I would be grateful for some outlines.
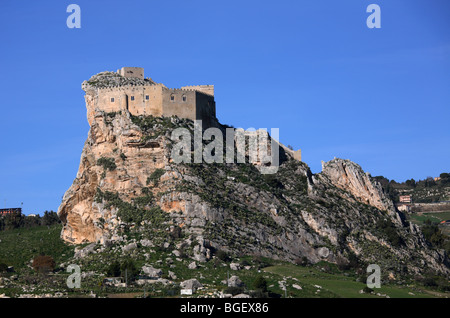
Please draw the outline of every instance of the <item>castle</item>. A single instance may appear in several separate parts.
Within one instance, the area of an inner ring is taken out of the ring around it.
[[[215,100],[214,99],[214,85],[185,86],[178,89],[174,89],[168,88],[163,84],[155,82],[149,78],[144,78],[144,69],[139,67],[123,67],[116,72],[103,72],[93,76],[89,81],[84,81],[82,87],[86,94],[86,103],[88,110],[88,120],[91,125],[95,109],[99,109],[106,112],[112,112],[127,111],[131,114],[136,116],[141,115],[166,116],[164,117],[176,116],[193,120],[202,120],[204,128],[212,127],[217,125]]]
[[[136,116],[143,115],[147,116],[164,117],[176,116],[193,120],[201,120],[203,129],[220,126],[216,117],[216,108],[214,96],[214,85],[206,85],[186,86],[176,89],[167,88],[164,84],[155,82],[150,78],[144,78],[144,69],[139,67],[123,67],[115,72],[103,72],[92,76],[89,80],[82,83],[82,88],[86,93],[85,97],[86,101],[88,122],[91,126],[96,109],[109,113],[124,111]],[[286,152],[290,153],[297,160],[301,161],[301,150],[294,151],[280,144]]]

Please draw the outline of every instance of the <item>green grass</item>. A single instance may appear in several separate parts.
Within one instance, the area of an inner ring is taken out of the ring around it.
[[[360,294],[359,291],[366,287],[364,283],[355,281],[355,277],[348,277],[341,274],[328,274],[320,271],[319,269],[311,267],[303,267],[292,265],[281,265],[269,267],[264,269],[265,272],[296,278],[299,282],[297,284],[303,287],[306,291],[315,285],[321,286],[320,297],[363,298],[378,298],[380,297],[372,294]],[[424,291],[419,291],[414,288],[391,285],[382,285],[380,289],[374,289],[375,293],[385,294],[392,298],[429,298],[434,296]],[[311,294],[304,293],[306,297],[311,296]],[[317,288],[312,289],[317,290]]]
[[[53,257],[57,266],[66,259],[74,255],[74,247],[66,244],[61,240],[60,236],[62,225],[56,224],[51,226],[41,226],[30,228],[23,228],[5,231],[0,231],[0,261],[17,269],[24,268],[30,265],[30,260],[41,254],[49,255]]]
[[[191,270],[186,266],[193,261],[188,258],[177,259],[170,252],[156,249],[147,258],[140,255],[147,250],[140,246],[141,252],[136,256],[135,263],[139,269],[146,264],[152,264],[156,267],[162,269],[165,277],[171,271],[175,273],[177,277],[176,282],[196,277],[206,288],[198,294],[204,294],[214,290],[224,290],[227,286],[221,282],[229,276],[236,275],[245,283],[247,292],[253,289],[255,279],[261,275],[266,279],[270,295],[276,297],[284,297],[285,293],[278,283],[285,280],[287,287],[287,296],[301,298],[355,298],[368,297],[375,298],[380,297],[372,294],[362,294],[358,292],[365,287],[365,283],[356,281],[356,276],[349,272],[340,272],[334,264],[315,265],[303,267],[284,262],[267,259],[254,260],[250,255],[239,259],[233,259],[233,262],[240,262],[244,260],[253,267],[249,270],[244,269],[237,271],[230,270],[229,263],[211,261],[204,263],[196,263],[200,267]],[[52,256],[55,260],[57,266],[71,258],[74,252],[74,246],[67,245],[60,239],[61,225],[57,224],[49,227],[44,226],[0,232],[0,261],[15,267],[16,273],[23,277],[33,277],[37,275],[28,268],[31,259],[42,253]],[[375,293],[387,294],[392,298],[409,298],[442,297],[443,293],[433,293],[421,287],[390,284],[382,285],[382,289],[375,289]],[[126,255],[105,251],[96,254],[92,254],[79,261],[83,272],[94,271],[98,273],[104,273],[105,268],[114,260],[121,260]],[[134,293],[142,291],[142,287],[134,287],[127,289],[101,290],[98,284],[102,278],[98,276],[82,280],[83,291],[69,291],[69,296],[74,297],[83,296],[91,290],[100,295],[105,295],[113,293]],[[55,273],[51,278],[63,282],[68,274],[64,271]],[[35,292],[43,292],[51,288],[58,290],[65,290],[60,283],[57,288],[38,283],[42,288]],[[5,287],[0,293],[14,295],[20,292],[12,287]],[[166,297],[164,290],[159,293],[154,293],[154,297]],[[327,265],[329,272],[322,271],[321,267]],[[301,290],[293,288],[293,284],[301,285]],[[258,272],[258,266],[269,266]],[[172,259],[172,265],[166,262],[167,257]],[[28,285],[25,279],[22,284]],[[313,286],[318,284],[321,288]],[[161,289],[160,285],[155,289]]]

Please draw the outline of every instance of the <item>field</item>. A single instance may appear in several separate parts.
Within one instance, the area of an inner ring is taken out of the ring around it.
[[[420,225],[422,224],[428,219],[433,222],[437,222],[440,223],[441,221],[450,220],[450,211],[446,212],[438,212],[424,213],[422,212],[410,214],[410,219]]]
[[[188,266],[193,260],[188,258],[175,258],[168,252],[155,250],[145,259],[137,257],[134,264],[139,268],[145,264],[153,264],[162,269],[165,277],[170,270],[177,275],[176,283],[192,278],[197,278],[205,287],[198,292],[197,296],[212,296],[221,291],[227,293],[227,285],[222,281],[235,274],[246,284],[241,292],[250,293],[254,288],[254,283],[261,275],[267,283],[267,292],[270,297],[319,298],[413,298],[448,297],[448,293],[446,294],[429,289],[410,281],[382,283],[382,287],[371,293],[361,293],[365,286],[364,279],[355,274],[354,270],[340,271],[336,265],[324,262],[313,265],[301,266],[285,262],[248,256],[221,261],[217,259],[204,263],[199,263],[197,269],[189,269]],[[0,263],[15,267],[14,273],[0,273],[6,278],[18,277],[14,280],[10,280],[10,286],[0,286],[0,294],[16,297],[22,294],[34,294],[38,295],[61,292],[70,297],[85,297],[92,292],[99,297],[138,297],[144,295],[144,289],[136,285],[125,288],[104,288],[99,285],[105,275],[104,268],[113,255],[101,253],[90,256],[82,266],[82,272],[96,272],[94,276],[82,280],[82,290],[68,290],[65,282],[69,274],[63,269],[58,270],[59,264],[66,262],[72,258],[75,246],[66,245],[60,238],[61,225],[53,225],[7,231],[0,231]],[[41,254],[50,255],[56,260],[56,272],[47,276],[35,273],[30,266],[32,258]],[[147,288],[146,293],[152,297],[180,297],[176,285],[170,286],[153,285]],[[230,262],[245,264],[250,269],[230,270]]]
[[[393,284],[386,285],[382,285],[380,289],[374,289],[374,294],[359,293],[365,286],[362,282],[358,282],[352,277],[348,277],[341,274],[331,274],[325,273],[316,268],[305,267],[301,267],[293,265],[282,265],[269,267],[264,269],[265,272],[291,277],[297,279],[299,285],[308,287],[303,295],[298,296],[309,297],[313,295],[324,297],[355,298],[377,298],[389,296],[391,298],[428,298],[445,295],[441,293],[434,293],[423,288],[419,288],[411,285],[407,286],[397,286]],[[309,289],[315,285],[322,287],[320,288],[314,288],[314,295]],[[375,295],[380,294],[380,296]]]
[[[0,263],[4,263],[9,266],[13,266],[16,270],[27,268],[33,258],[41,254],[49,255],[53,257],[57,265],[72,256],[74,252],[74,247],[66,245],[60,238],[62,226],[58,224],[50,226],[40,226],[29,228],[22,228],[5,231],[0,231]]]
[[[440,223],[441,221],[450,220],[450,211],[446,212],[439,212],[423,213],[425,212],[413,213],[408,215],[408,219],[414,223],[420,226],[422,226],[426,220],[430,220],[433,223]],[[441,229],[442,233],[448,235],[446,236],[450,236],[450,226],[446,225],[447,226],[440,225],[439,228]]]

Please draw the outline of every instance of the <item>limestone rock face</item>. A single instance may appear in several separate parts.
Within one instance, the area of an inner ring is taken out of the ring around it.
[[[102,202],[96,202],[95,197],[98,189],[111,192],[118,193],[128,198],[132,198],[138,196],[146,185],[147,177],[157,169],[164,168],[168,160],[168,154],[166,149],[156,141],[141,142],[142,133],[137,126],[132,123],[129,114],[119,115],[111,117],[103,112],[96,112],[86,141],[82,152],[80,166],[75,180],[64,196],[58,211],[59,216],[65,225],[62,234],[64,240],[74,243],[102,241],[112,236],[104,233],[112,234],[111,230],[115,228],[119,223],[114,209],[106,208]]]
[[[385,211],[392,215],[396,221],[401,223],[401,221],[397,214],[393,203],[385,194],[382,188],[381,184],[372,179],[369,173],[365,173],[359,165],[349,160],[335,159],[328,162],[323,163],[322,172],[323,175],[327,176],[334,185],[343,190],[350,192],[358,201],[375,207],[382,211]]]
[[[240,164],[174,163],[171,154],[175,143],[170,137],[174,128],[194,129],[194,122],[176,117],[135,117],[126,112],[108,113],[92,108],[91,97],[86,97],[90,130],[82,151],[78,173],[73,183],[64,195],[58,214],[63,223],[62,238],[69,243],[99,243],[106,247],[118,243],[125,248],[121,251],[131,255],[141,249],[172,248],[175,256],[189,257],[199,265],[210,260],[217,251],[236,254],[254,255],[290,261],[306,260],[313,263],[323,260],[336,263],[346,262],[353,254],[363,261],[398,270],[404,263],[410,273],[418,273],[429,267],[448,274],[448,258],[443,252],[431,250],[416,226],[402,223],[400,216],[380,186],[356,164],[347,160],[336,159],[324,164],[322,173],[312,174],[308,166],[280,147],[280,164],[275,174],[262,174],[258,169],[265,164],[261,162]],[[126,238],[130,230],[137,236],[131,241]],[[170,237],[177,243],[169,244],[166,237]],[[388,224],[388,232],[378,224]]]
[[[328,177],[334,185],[353,194],[359,201],[376,207],[381,210],[392,210],[394,207],[391,201],[387,199],[380,184],[371,181],[369,174],[364,172],[360,166],[348,160],[339,159],[335,159],[323,164],[322,173]]]

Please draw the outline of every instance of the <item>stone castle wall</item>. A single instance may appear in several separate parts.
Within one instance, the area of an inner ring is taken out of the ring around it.
[[[137,86],[132,85],[102,88],[98,88],[94,103],[94,107],[106,112],[128,111],[132,114],[137,116],[142,115],[164,116],[168,117],[172,116],[176,116],[193,120],[202,120],[205,127],[213,126],[216,118],[215,105],[214,96],[202,92],[196,89],[171,89],[167,88],[162,84],[150,84]]]
[[[89,81],[83,82],[82,87],[86,93],[85,97],[88,113],[88,120],[91,125],[96,108],[106,112],[112,112],[127,111],[133,115],[151,115],[159,117],[164,116],[168,117],[172,116],[176,116],[193,120],[202,120],[205,128],[217,125],[214,96],[214,85],[207,85],[185,86],[181,88],[173,89],[168,88],[163,84],[154,82],[153,80],[144,78],[144,68],[136,67],[123,67],[116,72],[118,73],[107,72],[103,72],[93,76]]]

